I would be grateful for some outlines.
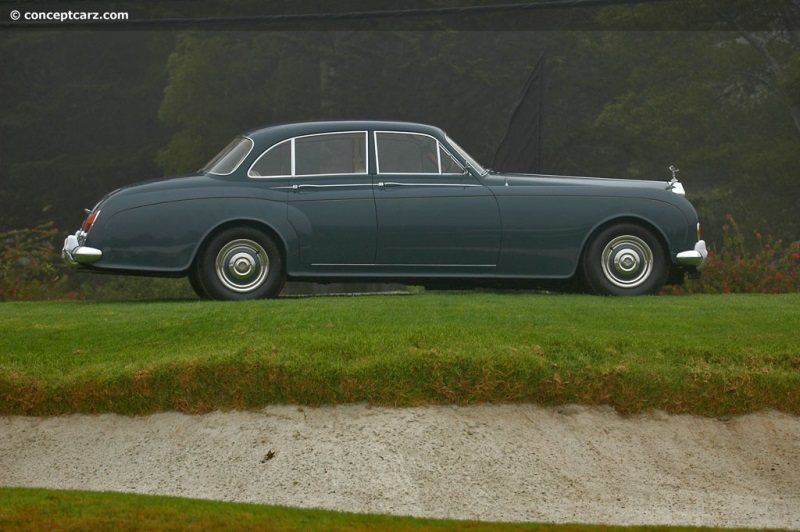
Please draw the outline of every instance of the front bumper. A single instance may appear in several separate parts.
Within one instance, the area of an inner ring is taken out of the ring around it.
[[[687,266],[694,266],[698,271],[703,268],[708,256],[708,254],[704,240],[699,240],[696,244],[693,250],[685,251],[678,253],[676,257],[679,264]]]
[[[102,250],[84,246],[86,235],[82,230],[78,230],[75,235],[70,235],[65,239],[62,251],[62,257],[67,264],[71,266],[77,266],[83,264],[90,264],[102,259]]]

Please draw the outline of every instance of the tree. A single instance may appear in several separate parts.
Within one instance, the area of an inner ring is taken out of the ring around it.
[[[4,66],[4,74],[0,79],[0,97],[6,104],[0,108],[0,196],[3,209],[0,230],[35,226],[46,221],[55,221],[59,228],[76,227],[82,219],[81,207],[91,207],[102,195],[121,185],[154,177],[153,153],[163,134],[154,111],[161,96],[163,63],[171,43],[165,35],[136,32],[22,32],[0,35],[0,60]]]
[[[541,40],[523,34],[482,32],[336,31],[332,32],[284,32],[217,34],[181,33],[168,64],[169,81],[158,116],[175,132],[168,146],[159,155],[159,164],[167,174],[195,170],[239,132],[275,122],[326,119],[386,119],[428,122],[445,128],[484,161],[490,161],[504,131],[510,105],[541,50]]]
[[[319,117],[321,108],[319,48],[325,36],[316,33],[290,32],[200,34],[190,32],[177,35],[175,49],[169,58],[168,67],[169,80],[158,115],[175,133],[166,148],[159,152],[158,163],[167,174],[183,173],[199,168],[226,144],[233,136],[246,130],[276,122],[314,119]]]
[[[690,3],[669,3],[609,9],[603,15],[611,25],[652,26],[658,21],[672,31],[609,32],[598,52],[625,82],[625,90],[605,105],[595,125],[632,149],[619,150],[620,162],[617,170],[633,177],[645,177],[673,162],[680,167],[688,188],[709,227],[722,227],[726,214],[733,213],[743,225],[767,231],[780,238],[795,240],[800,232],[800,221],[795,214],[800,191],[795,169],[800,165],[800,115],[796,93],[800,46],[798,3],[780,0],[768,3],[745,0],[732,2],[706,0]],[[714,30],[680,31],[700,20],[705,21]]]

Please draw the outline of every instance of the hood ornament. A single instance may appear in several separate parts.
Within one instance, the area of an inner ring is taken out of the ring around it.
[[[685,191],[683,186],[677,178],[676,174],[679,170],[674,165],[670,165],[669,169],[672,174],[672,179],[668,182],[667,189],[672,191],[677,194],[685,196]]]

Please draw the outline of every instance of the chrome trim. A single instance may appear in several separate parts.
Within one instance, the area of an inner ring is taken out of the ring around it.
[[[448,135],[444,134],[447,141],[459,154],[464,160],[468,167],[475,171],[481,178],[489,174],[489,170],[485,168]]]
[[[296,177],[331,176],[354,175],[360,176],[365,175],[369,175],[369,138],[367,130],[353,130],[351,131],[343,131],[316,133],[302,135],[283,140],[272,145],[260,155],[256,159],[249,167],[247,173],[247,177],[251,179],[284,179]],[[297,174],[296,169],[296,140],[314,137],[318,137],[336,135],[359,135],[364,134],[364,170],[360,172],[328,173],[318,174]],[[253,176],[250,173],[259,160],[270,151],[275,148],[289,141],[291,148],[291,174],[283,175]]]
[[[460,175],[457,173],[450,173],[446,174],[442,172],[441,155],[441,150],[443,150],[462,168],[462,172],[466,170],[461,162],[452,154],[450,150],[435,137],[425,133],[406,131],[396,131],[374,130],[373,135],[376,164],[376,173],[380,175]],[[379,133],[405,135],[410,135],[427,137],[433,139],[437,146],[437,172],[382,172],[380,169],[380,162],[378,154],[378,140],[377,136]]]
[[[666,189],[671,191],[681,196],[685,196],[685,190],[683,186],[677,178],[676,174],[680,171],[673,164],[669,168],[673,178],[669,181]]]
[[[234,292],[243,294],[252,292],[262,286],[268,277],[270,266],[268,254],[260,244],[252,240],[246,239],[237,239],[228,243],[220,249],[215,260],[215,269],[217,278],[224,287]]]
[[[681,182],[675,180],[671,180],[673,181],[668,182],[666,189],[671,191],[679,195],[684,196],[686,195],[685,190]]]
[[[367,130],[350,130],[348,131],[340,131],[315,133],[297,136],[292,138],[292,177],[298,177],[322,176],[363,175],[369,175],[369,135]],[[297,159],[296,152],[296,140],[314,137],[319,137],[341,135],[358,135],[363,134],[364,146],[364,170],[360,172],[328,173],[318,174],[298,174],[296,168]]]
[[[677,181],[676,173],[680,171],[680,170],[673,165],[670,165],[668,169],[671,171],[672,176],[672,180]]]
[[[697,270],[701,270],[703,268],[708,256],[708,254],[704,240],[699,240],[695,245],[694,249],[692,250],[680,252],[675,256],[679,264],[689,266],[694,266]]]
[[[312,266],[322,266],[331,267],[335,266],[358,267],[425,267],[442,268],[465,267],[495,268],[497,266],[493,264],[408,264],[386,263],[366,263],[352,264],[330,263],[312,263]]]
[[[456,187],[460,188],[471,187],[480,187],[483,185],[475,184],[436,183],[410,183],[388,182],[380,182],[375,185],[371,184],[355,184],[351,183],[343,184],[296,184],[271,188],[275,190],[291,190],[296,191],[303,188],[312,188],[316,189],[333,188],[371,187],[376,186],[382,188],[396,186],[436,187]]]
[[[388,182],[380,182],[377,184],[379,187],[394,186],[406,186],[439,187],[458,187],[462,188],[467,187],[481,187],[483,186],[478,184],[474,184],[442,183],[410,183]]]
[[[304,184],[292,185],[292,189],[313,188],[331,188],[354,187],[373,187],[372,183],[364,184],[356,183],[358,184],[349,183],[347,184],[328,184],[330,185],[322,184]]]
[[[267,154],[274,149],[287,142],[290,142],[290,159],[293,159],[294,153],[294,149],[291,137],[272,145],[256,158],[247,171],[247,177],[254,179],[286,179],[291,177],[291,174],[281,175],[269,175],[265,176],[257,175],[251,175],[254,166]],[[294,164],[290,162],[290,166],[294,169]]]
[[[256,143],[249,137],[245,136],[237,137],[237,138],[241,138],[250,142],[250,146],[246,153],[238,162],[230,172],[222,174],[209,171],[205,170],[205,167],[201,170],[213,175],[225,176],[230,175],[237,171],[241,164],[245,161],[252,151]]]
[[[608,242],[602,251],[601,264],[603,275],[609,282],[621,288],[634,288],[646,282],[650,277],[654,267],[652,251],[647,243],[642,239],[633,235],[621,235]]]
[[[78,230],[75,235],[69,235],[65,240],[62,249],[62,258],[69,266],[77,266],[83,264],[90,264],[102,259],[102,251],[95,248],[84,246],[86,235],[82,230]]]
[[[331,184],[327,185],[309,184],[295,184],[287,186],[276,187],[272,187],[272,189],[277,190],[289,190],[296,191],[303,188],[323,189],[328,188],[342,188],[365,187],[373,187],[372,183],[367,184]]]

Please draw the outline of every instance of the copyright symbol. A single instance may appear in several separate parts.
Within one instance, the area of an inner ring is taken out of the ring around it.
[[[10,14],[10,18],[15,21],[19,20],[21,16],[21,15],[20,11],[16,10],[12,10]]]

